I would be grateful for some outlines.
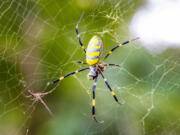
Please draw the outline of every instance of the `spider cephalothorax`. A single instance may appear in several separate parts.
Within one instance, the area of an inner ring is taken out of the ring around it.
[[[105,66],[104,68],[103,64],[99,63],[94,66],[91,66],[89,67],[90,69],[88,76],[88,80],[94,80],[100,73],[105,71]]]
[[[116,102],[120,104],[123,104],[123,102],[119,102],[119,101],[111,87],[107,80],[104,76],[103,73],[105,70],[105,66],[113,66],[120,67],[120,65],[118,64],[103,64],[103,61],[100,61],[100,58],[102,54],[103,44],[101,39],[96,35],[92,37],[88,45],[87,50],[86,52],[86,50],[82,43],[78,29],[78,26],[80,22],[83,15],[82,15],[79,20],[75,28],[79,43],[81,47],[86,54],[86,62],[78,61],[76,63],[88,65],[88,67],[74,71],[69,73],[64,76],[62,76],[55,80],[51,83],[47,83],[50,84],[56,83],[67,77],[88,69],[90,70],[88,74],[89,81],[90,80],[94,80],[94,82],[92,90],[92,116],[95,121],[99,123],[101,123],[104,121],[99,121],[96,119],[95,112],[95,93],[96,85],[98,80],[99,74],[102,77],[107,87],[110,91]],[[120,47],[130,42],[138,39],[139,38],[134,38],[136,39],[129,40],[119,44],[120,45],[117,45],[108,52],[108,54],[102,59],[104,60],[115,50]]]

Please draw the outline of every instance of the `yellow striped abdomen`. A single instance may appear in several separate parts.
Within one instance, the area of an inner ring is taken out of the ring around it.
[[[96,65],[99,60],[100,54],[101,56],[103,46],[102,41],[98,36],[93,36],[90,41],[87,48],[86,56],[86,60],[88,64],[89,65],[91,66]]]

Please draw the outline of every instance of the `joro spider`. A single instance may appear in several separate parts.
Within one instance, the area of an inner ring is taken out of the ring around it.
[[[102,54],[103,48],[103,44],[101,39],[97,36],[93,36],[88,44],[87,51],[86,50],[83,44],[78,30],[78,26],[81,21],[83,14],[82,14],[75,28],[76,32],[79,42],[80,45],[86,55],[86,62],[80,61],[75,61],[80,64],[85,64],[89,66],[90,67],[88,67],[74,71],[69,73],[64,76],[62,76],[50,83],[48,83],[48,85],[56,83],[63,80],[63,79],[67,77],[78,73],[84,71],[88,69],[90,70],[88,74],[88,80],[94,80],[94,82],[92,90],[92,118],[98,123],[102,123],[105,121],[99,121],[96,119],[95,112],[95,91],[98,78],[100,74],[106,85],[110,91],[116,102],[121,105],[125,103],[124,102],[120,102],[116,96],[110,85],[107,80],[103,74],[104,70],[105,72],[105,67],[112,66],[120,67],[120,65],[118,64],[102,64],[102,61],[100,61],[100,57]],[[108,52],[103,59],[103,61],[116,49],[133,41],[139,39],[139,37],[123,42],[118,45],[117,45]]]

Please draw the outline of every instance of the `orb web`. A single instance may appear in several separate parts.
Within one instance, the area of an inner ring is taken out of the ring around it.
[[[28,90],[41,93],[51,91],[55,86],[47,87],[47,83],[56,79],[61,76],[86,66],[75,63],[76,60],[80,60],[85,61],[85,55],[80,46],[74,30],[83,10],[85,14],[79,26],[80,35],[85,46],[86,47],[90,38],[94,35],[98,35],[102,38],[103,44],[103,56],[108,53],[111,48],[124,41],[134,38],[129,32],[129,24],[133,15],[142,4],[141,1],[125,0],[116,0],[112,1],[108,0],[92,1],[84,3],[80,0],[71,0],[67,2],[59,1],[41,1],[27,0],[19,1],[11,0],[0,1],[0,44],[0,98],[0,130],[2,134],[63,134],[67,133],[72,134],[77,131],[82,134],[138,134],[178,134],[180,129],[179,122],[178,96],[180,85],[180,81],[179,68],[180,64],[179,55],[179,49],[169,49],[160,54],[154,54],[149,52],[136,41],[114,51],[104,63],[112,63],[121,64],[121,68],[107,67],[104,74],[119,99],[127,103],[122,106],[117,105],[110,94],[103,81],[100,76],[99,78],[96,90],[96,110],[97,118],[106,121],[101,125],[97,125],[91,118],[91,91],[93,82],[87,80],[87,71],[83,72],[63,80],[60,84],[53,92],[41,97],[41,100],[32,97],[27,99],[29,95]],[[48,112],[45,103],[53,114],[53,118]],[[69,131],[66,130],[69,126]]]

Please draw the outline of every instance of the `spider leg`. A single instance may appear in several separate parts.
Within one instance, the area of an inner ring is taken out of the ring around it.
[[[102,72],[100,72],[102,77],[103,78],[106,85],[109,89],[116,102],[121,105],[125,103],[123,102],[119,102],[118,98],[116,97],[115,93],[110,86],[107,80],[104,76]]]
[[[98,78],[98,75],[95,79],[95,81],[93,85],[92,92],[93,96],[92,103],[92,118],[98,123],[102,123],[105,121],[99,121],[96,119],[95,112],[95,91]]]
[[[75,61],[75,63],[84,64],[86,65],[87,63],[79,60],[77,61]]]
[[[41,96],[45,96],[52,93],[52,92],[56,90],[56,89],[59,85],[58,83],[55,87],[50,90],[46,92],[41,93]]]
[[[69,76],[76,74],[85,70],[89,69],[89,67],[85,67],[87,68],[80,69],[69,73],[64,76],[61,76],[61,77],[57,79],[52,82],[48,82],[47,85],[49,86],[50,85],[58,82]]]
[[[121,67],[121,65],[119,64],[103,64],[104,66],[109,67],[110,66]]]
[[[107,55],[106,54],[103,60],[107,58],[112,52],[118,48],[131,42],[139,39],[139,37],[132,39],[121,43],[118,45],[114,47],[109,51]]]
[[[79,23],[80,23],[82,18],[84,14],[83,12],[77,24],[75,29],[76,31],[77,36],[79,40],[79,43],[81,47],[84,51],[86,54],[86,50],[84,46],[80,37],[80,35],[78,29]]]
[[[40,96],[39,99],[41,103],[42,103],[48,112],[52,117],[54,116],[52,112],[46,104]]]

